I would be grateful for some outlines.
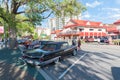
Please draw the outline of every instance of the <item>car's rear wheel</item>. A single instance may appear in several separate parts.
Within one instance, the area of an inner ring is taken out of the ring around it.
[[[73,54],[73,56],[77,55],[77,50],[73,50],[72,56]]]

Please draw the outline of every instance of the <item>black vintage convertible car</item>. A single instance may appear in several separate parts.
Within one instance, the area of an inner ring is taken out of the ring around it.
[[[49,42],[51,43],[47,43],[41,48],[39,48],[27,51],[24,51],[24,55],[20,58],[25,62],[29,64],[41,66],[54,62],[57,63],[60,59],[66,55],[70,54],[74,55],[73,56],[77,54],[77,46],[72,46],[70,45],[66,42]]]

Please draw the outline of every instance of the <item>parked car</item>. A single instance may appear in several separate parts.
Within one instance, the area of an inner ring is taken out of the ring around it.
[[[24,44],[24,42],[25,42],[29,39],[21,39],[17,40],[17,43],[20,44]]]
[[[25,49],[35,49],[40,47],[44,45],[46,43],[51,42],[53,41],[41,41],[37,40],[29,41],[31,40],[26,40],[26,41],[20,44],[20,45],[24,45]]]
[[[62,58],[65,56],[70,55],[68,54],[76,55],[77,53],[77,46],[71,46],[67,43],[69,42],[49,42],[51,43],[47,43],[41,48],[33,49],[35,50],[24,51],[24,55],[21,57],[24,62],[25,62],[32,65],[37,65],[42,66],[53,62],[56,63]]]
[[[33,48],[34,49],[40,48],[41,47],[45,44],[50,42],[54,42],[52,41],[47,41],[41,40],[43,41],[39,41],[39,44],[34,45]]]
[[[109,42],[108,38],[104,37],[102,38],[100,38],[100,42],[103,43],[109,43]]]
[[[87,38],[86,37],[85,42],[94,42],[94,38]]]

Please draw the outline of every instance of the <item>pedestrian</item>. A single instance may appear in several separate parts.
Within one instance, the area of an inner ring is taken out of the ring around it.
[[[97,38],[97,41],[99,45],[100,43],[100,38]]]
[[[76,45],[76,40],[74,39],[72,39],[72,45],[76,46],[74,45]]]
[[[77,50],[80,50],[81,48],[80,49],[81,45],[81,41],[79,37],[77,43]]]

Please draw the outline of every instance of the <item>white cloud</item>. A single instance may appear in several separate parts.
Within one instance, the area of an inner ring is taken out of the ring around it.
[[[120,4],[120,0],[115,0],[117,4]]]
[[[87,12],[81,17],[84,18],[90,18],[92,16]]]
[[[109,15],[108,19],[120,19],[120,14],[114,14],[110,16]]]
[[[120,8],[103,8],[100,10],[104,10],[111,11],[120,12]]]
[[[87,14],[83,16],[86,18],[90,18],[90,16],[91,15]]]
[[[100,13],[98,14],[92,14],[89,12],[88,11],[86,12],[85,13],[82,17],[84,19],[88,20],[101,22],[106,23],[112,23],[120,19],[120,8],[106,7],[102,7],[104,8],[99,8],[98,12]]]
[[[86,3],[87,8],[88,7],[95,8],[97,6],[101,5],[103,3],[96,1],[92,2],[94,3]]]
[[[120,9],[118,8],[102,8],[103,12],[105,12],[102,14],[105,15],[104,13],[107,13],[106,14],[106,19],[111,20],[109,19],[114,20],[120,19]]]
[[[101,20],[106,23],[111,23],[111,24],[120,19],[120,14],[114,14],[110,15],[106,15],[105,17],[101,17]]]

